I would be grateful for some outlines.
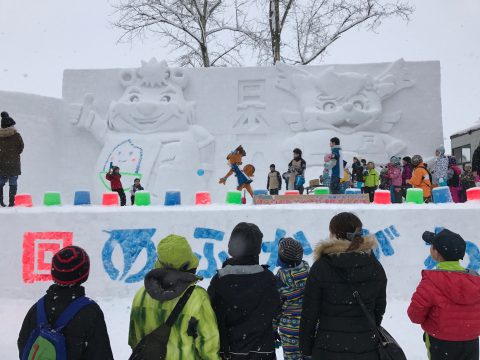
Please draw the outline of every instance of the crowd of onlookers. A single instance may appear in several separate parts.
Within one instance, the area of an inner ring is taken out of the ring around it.
[[[474,152],[471,163],[464,163],[461,167],[454,156],[446,155],[444,145],[440,146],[436,149],[434,158],[430,161],[425,161],[421,155],[405,156],[392,156],[387,164],[378,164],[354,156],[351,167],[343,157],[339,138],[331,138],[331,152],[325,155],[324,160],[323,171],[316,186],[329,187],[331,194],[344,194],[348,188],[358,188],[363,193],[369,194],[370,201],[374,202],[374,193],[378,189],[391,191],[391,203],[402,203],[406,197],[408,188],[422,188],[425,202],[430,202],[432,198],[432,189],[441,186],[448,186],[453,202],[466,202],[466,190],[480,185],[480,143]],[[293,159],[288,165],[288,170],[281,176],[272,163],[268,176],[267,187],[271,195],[277,195],[282,186],[282,177],[285,181],[287,190],[298,190],[301,195],[304,191],[306,162],[302,157],[302,151],[297,148],[293,150]]]
[[[361,221],[354,213],[342,212],[333,216],[329,224],[329,237],[316,246],[311,266],[303,259],[304,251],[301,243],[293,238],[282,238],[278,244],[277,274],[259,261],[263,238],[260,228],[256,224],[241,222],[234,227],[228,242],[228,258],[210,281],[207,291],[197,284],[202,278],[196,274],[200,263],[186,238],[172,234],[159,241],[155,266],[145,277],[144,284],[137,292],[131,305],[128,342],[132,349],[130,360],[166,359],[189,360],[276,360],[275,348],[282,346],[285,360],[376,360],[391,359],[406,360],[400,348],[391,343],[387,349],[382,346],[384,330],[381,326],[387,303],[387,278],[383,267],[373,252],[378,245],[375,235],[365,235]],[[88,279],[90,268],[88,254],[81,248],[69,245],[53,256],[51,271],[53,282],[43,298],[31,307],[23,322],[18,340],[19,359],[113,360],[106,322],[101,309],[94,301],[86,297],[83,283]],[[461,236],[447,229],[438,233],[424,232],[422,238],[430,247],[431,256],[437,263],[437,269],[422,271],[422,278],[405,315],[413,322],[422,326],[429,360],[478,360],[480,325],[480,278],[475,271],[464,268],[459,261],[465,255],[466,243]],[[395,351],[396,357],[385,356],[386,351]],[[67,352],[64,357],[58,356],[60,351]]]

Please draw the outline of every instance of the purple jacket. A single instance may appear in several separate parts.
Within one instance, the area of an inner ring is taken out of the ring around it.
[[[403,166],[402,177],[402,186],[406,186],[407,184],[407,182],[406,181],[410,179],[412,177],[413,171],[413,167],[411,164],[407,164]]]

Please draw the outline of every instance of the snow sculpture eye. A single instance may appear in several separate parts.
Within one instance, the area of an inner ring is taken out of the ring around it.
[[[134,102],[139,102],[139,100],[140,100],[138,95],[131,95],[129,100],[131,101],[129,102],[136,103]]]
[[[328,112],[332,112],[336,110],[336,104],[333,102],[325,102],[323,106],[323,110]]]
[[[364,104],[361,100],[357,100],[353,102],[353,105],[355,109],[362,110],[364,109]]]
[[[166,103],[170,102],[171,98],[169,95],[164,95],[163,97],[162,95],[161,102],[168,102]]]

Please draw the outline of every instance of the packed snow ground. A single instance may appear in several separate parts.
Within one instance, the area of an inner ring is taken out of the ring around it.
[[[411,324],[406,314],[406,310],[409,302],[389,299],[383,325],[397,340],[405,351],[406,355],[409,360],[422,360],[426,358],[426,353],[422,338],[422,331],[418,325]],[[104,312],[109,333],[114,356],[116,360],[127,360],[131,353],[128,343],[128,334],[131,299],[123,298],[116,299],[96,299]],[[7,298],[0,298],[2,305],[0,309],[0,317],[2,320],[2,326],[6,330],[0,338],[0,351],[3,359],[13,359],[18,358],[18,354],[16,342],[23,319],[26,313],[35,300],[22,300]],[[277,351],[278,359],[283,359],[281,348]],[[88,282],[86,286],[88,294]]]

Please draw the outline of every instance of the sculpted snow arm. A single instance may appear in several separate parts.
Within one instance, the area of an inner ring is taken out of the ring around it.
[[[101,117],[97,113],[94,108],[94,102],[95,100],[94,95],[89,93],[85,95],[84,99],[82,104],[74,103],[69,105],[68,119],[73,125],[83,129],[87,130],[93,134],[97,141],[103,143],[106,132],[108,127],[106,120]]]

